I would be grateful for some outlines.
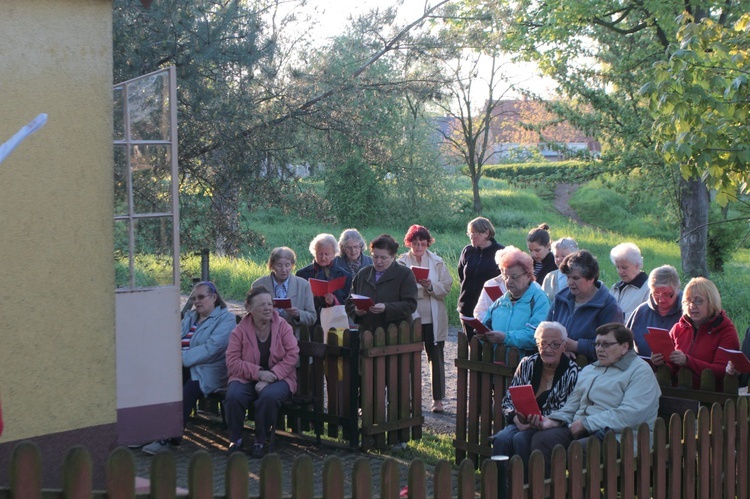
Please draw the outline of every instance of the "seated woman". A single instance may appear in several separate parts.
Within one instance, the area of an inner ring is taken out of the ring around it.
[[[392,236],[385,234],[374,239],[370,244],[370,250],[373,260],[373,265],[360,270],[355,277],[351,293],[370,297],[375,304],[367,310],[358,309],[350,296],[346,302],[346,310],[353,322],[359,324],[360,331],[369,331],[374,332],[379,326],[385,329],[391,324],[397,324],[405,320],[410,322],[413,314],[417,308],[417,285],[415,277],[410,269],[396,262],[396,257],[399,245]]]
[[[542,284],[542,288],[548,296],[550,303],[554,303],[555,295],[563,289],[567,287],[567,277],[562,272],[559,267],[566,256],[579,250],[577,242],[571,238],[562,238],[551,243],[551,250],[554,255],[554,259],[557,269],[547,274]]]
[[[546,276],[552,271],[557,270],[558,266],[555,261],[555,258],[551,251],[551,247],[549,229],[549,224],[543,223],[528,233],[526,241],[527,247],[531,255],[534,262],[534,271],[533,273],[535,281],[541,286]]]
[[[349,271],[353,277],[360,269],[372,264],[372,259],[363,253],[367,243],[357,229],[351,228],[343,230],[338,241],[338,253],[334,260],[334,265]]]
[[[538,350],[536,354],[526,357],[521,361],[509,386],[532,385],[542,415],[547,415],[563,406],[576,384],[580,368],[568,357],[564,355],[564,346],[567,335],[565,328],[559,323],[542,321],[536,329],[534,336]],[[493,455],[518,455],[523,459],[525,470],[528,465],[532,437],[538,431],[530,426],[530,421],[523,415],[517,413],[510,397],[510,392],[506,391],[501,405],[506,421],[506,427],[495,435],[493,441]]]
[[[404,238],[404,243],[410,250],[398,259],[398,263],[402,264],[409,268],[416,266],[428,269],[427,277],[417,281],[418,295],[417,311],[421,320],[424,346],[430,368],[433,400],[431,411],[436,412],[443,412],[443,400],[445,393],[444,346],[448,333],[448,316],[444,300],[451,289],[453,280],[442,258],[428,249],[435,242],[428,229],[420,225],[412,225]]]
[[[651,357],[652,352],[644,337],[648,332],[647,327],[654,327],[669,330],[678,322],[682,314],[681,309],[682,293],[680,279],[676,269],[668,264],[656,268],[649,274],[648,285],[650,292],[648,300],[637,307],[628,320],[626,325],[634,334],[636,352],[642,356]]]
[[[630,427],[636,435],[640,424],[647,423],[652,433],[656,419],[661,391],[653,371],[648,363],[638,357],[633,349],[633,336],[631,331],[619,322],[601,325],[596,331],[596,343],[597,361],[587,366],[579,373],[577,384],[562,408],[543,417],[535,416],[531,418],[531,426],[541,430],[534,435],[531,442],[531,451],[540,450],[545,458],[546,475],[549,475],[550,459],[553,449],[558,443],[566,447],[574,440],[580,441],[585,451],[587,439],[593,437],[602,440],[608,430],[614,431],[619,443],[623,429]]]
[[[508,246],[496,253],[495,258],[508,291],[490,306],[485,317],[484,324],[491,330],[483,335],[476,334],[482,340],[497,344],[503,343],[509,347],[514,347],[524,351],[535,350],[534,333],[536,328],[547,316],[550,306],[546,296],[534,279],[533,274],[533,261],[530,255],[513,246]]]
[[[734,325],[722,308],[720,294],[714,283],[702,276],[691,279],[684,290],[682,303],[683,315],[669,332],[676,347],[667,360],[660,354],[652,353],[651,360],[657,366],[668,363],[675,373],[682,365],[693,371],[693,388],[699,388],[701,372],[706,369],[713,371],[717,381],[717,389],[721,390],[722,382],[729,359],[725,352],[718,347],[733,350],[739,350],[740,346],[738,334]]]
[[[277,247],[272,250],[268,262],[268,267],[271,271],[269,275],[258,279],[252,284],[252,288],[261,286],[268,290],[273,290],[272,298],[289,298],[292,307],[284,309],[277,308],[279,315],[295,329],[300,325],[306,325],[311,326],[315,324],[317,316],[309,283],[305,279],[292,275],[296,260],[296,253],[289,247]]]
[[[199,399],[225,387],[227,380],[227,373],[225,361],[225,354],[230,334],[236,323],[235,315],[229,312],[226,304],[213,283],[208,281],[195,284],[191,297],[193,309],[186,314],[182,321],[181,333],[182,341],[183,417],[183,429],[186,424]],[[145,446],[141,449],[148,454],[154,454],[170,444],[179,444],[180,438],[156,441]]]
[[[622,310],[626,321],[637,307],[648,299],[649,289],[647,285],[648,275],[642,271],[643,263],[643,258],[637,245],[630,243],[622,243],[611,249],[610,258],[616,269],[621,280],[613,285],[610,291]]]
[[[224,405],[230,440],[228,453],[243,449],[243,432],[246,410],[254,403],[255,425],[255,439],[250,456],[257,458],[263,457],[268,451],[268,442],[280,405],[295,392],[297,386],[296,367],[299,357],[299,348],[291,326],[281,318],[273,306],[272,296],[268,290],[262,287],[255,287],[248,292],[245,303],[247,314],[232,332],[226,354],[226,362],[229,378],[229,384]]]
[[[332,293],[328,293],[323,296],[314,296],[314,303],[317,316],[315,324],[320,324],[321,309],[335,305],[343,305],[350,292],[352,281],[352,275],[346,270],[334,264],[337,242],[333,235],[324,233],[316,236],[309,245],[309,249],[313,257],[313,263],[297,271],[296,276],[309,281],[311,278],[328,281],[342,277],[346,278],[344,286]]]
[[[567,276],[568,287],[557,294],[553,305],[546,320],[559,322],[565,326],[568,332],[568,338],[566,342],[566,350],[570,355],[584,354],[591,363],[597,359],[594,344],[597,327],[610,322],[623,322],[623,313],[614,298],[599,280],[599,266],[594,256],[584,249],[566,256],[559,269]]]

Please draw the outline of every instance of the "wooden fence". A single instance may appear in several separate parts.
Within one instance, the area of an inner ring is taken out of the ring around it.
[[[362,451],[375,448],[382,449],[414,439],[421,439],[423,419],[422,412],[422,382],[421,361],[422,341],[421,322],[417,320],[410,324],[403,321],[398,327],[391,324],[386,332],[380,327],[373,333],[366,330],[360,337],[362,433]]]
[[[507,483],[507,497],[515,498],[655,498],[715,499],[750,497],[750,460],[748,399],[742,397],[737,404],[730,399],[724,405],[714,404],[712,408],[701,407],[697,416],[689,410],[682,418],[673,414],[668,428],[660,417],[655,425],[653,447],[649,445],[648,425],[642,425],[636,435],[628,428],[623,433],[619,449],[613,433],[608,433],[603,442],[590,438],[585,461],[580,443],[574,442],[567,451],[559,445],[552,453],[551,478],[545,480],[543,457],[537,450],[531,454],[528,485],[523,484],[523,465],[518,455],[512,458],[506,470],[497,468],[492,460],[484,460],[480,475],[476,477],[473,463],[467,459],[459,465],[454,483],[452,466],[446,461],[439,462],[431,475],[433,498],[463,498],[498,498],[499,483]],[[24,442],[15,447],[11,460],[10,487],[0,487],[0,499],[23,498],[135,498],[135,464],[131,452],[124,448],[116,449],[110,456],[107,468],[106,491],[92,491],[91,460],[87,451],[80,447],[72,448],[66,456],[63,473],[64,482],[61,490],[41,492],[41,455],[34,443]],[[321,477],[314,477],[312,459],[308,456],[297,457],[292,465],[291,492],[283,488],[282,464],[278,455],[272,454],[262,458],[259,476],[259,498],[314,498],[316,484],[321,482],[325,499],[351,498],[366,499],[373,497],[373,473],[367,458],[359,458],[350,470],[344,470],[340,459],[333,457],[326,460]],[[397,499],[405,484],[408,488],[407,498],[427,498],[429,477],[423,462],[416,460],[410,464],[406,483],[400,483],[398,463],[387,458],[379,469],[380,498]],[[158,453],[152,460],[150,494],[137,497],[174,498],[176,488],[176,467],[173,453]],[[209,453],[200,450],[191,457],[188,474],[189,498],[213,498],[213,467]],[[227,461],[224,498],[247,498],[250,477],[247,457],[236,452]],[[345,476],[351,477],[351,491],[345,491]]]
[[[459,334],[456,364],[457,370],[457,403],[455,447],[457,463],[468,457],[477,468],[482,461],[492,455],[490,437],[506,426],[501,405],[502,399],[512,379],[521,357],[517,349],[506,349],[503,344],[495,348],[488,342],[483,343],[474,338],[469,342],[465,334]],[[656,373],[662,392],[660,415],[668,419],[674,411],[682,414],[688,408],[696,412],[701,405],[708,406],[715,403],[722,405],[727,400],[738,401],[738,394],[738,380],[736,376],[726,376],[723,381],[723,391],[716,391],[714,374],[709,370],[702,372],[700,389],[692,389],[692,372],[686,368],[681,368],[676,377],[677,386],[672,386],[673,377],[667,366],[661,366]],[[587,362],[585,356],[578,356],[577,363],[583,367]]]

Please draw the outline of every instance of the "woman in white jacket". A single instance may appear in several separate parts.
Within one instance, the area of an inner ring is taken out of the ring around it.
[[[426,278],[421,278],[415,274],[417,278],[418,300],[417,312],[421,319],[423,335],[423,339],[428,360],[431,366],[431,378],[433,397],[432,412],[443,412],[443,400],[445,392],[444,346],[448,330],[448,320],[447,311],[444,300],[450,291],[453,280],[443,260],[427,248],[435,241],[425,227],[418,225],[411,225],[404,239],[405,246],[411,248],[409,252],[401,256],[398,261],[409,268],[420,267],[428,269],[428,274]]]

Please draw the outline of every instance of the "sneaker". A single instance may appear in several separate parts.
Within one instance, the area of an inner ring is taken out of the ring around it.
[[[169,440],[158,440],[160,441],[155,441],[143,447],[142,450],[144,452],[151,455],[155,455],[157,452],[170,448]]]
[[[239,439],[238,441],[230,443],[226,451],[228,455],[230,455],[235,452],[241,452],[243,448],[242,443],[242,439]]]
[[[433,413],[443,413],[444,411],[442,400],[433,400],[432,407],[431,409]]]
[[[254,443],[250,454],[252,458],[256,458],[259,459],[265,456],[266,453],[264,444],[260,443]]]

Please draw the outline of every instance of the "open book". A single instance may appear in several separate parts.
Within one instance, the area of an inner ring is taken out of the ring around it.
[[[720,346],[719,349],[725,352],[729,358],[733,365],[736,370],[743,374],[750,373],[750,361],[745,355],[742,351],[736,350],[726,349]]]
[[[412,266],[411,269],[417,281],[421,280],[428,279],[429,275],[429,268],[425,267],[416,266]]]
[[[309,281],[313,295],[316,296],[321,297],[334,292],[344,287],[346,280],[346,276],[342,276],[328,281],[314,278],[310,278]]]
[[[485,285],[484,289],[487,294],[493,302],[502,297],[503,293],[499,285],[488,285],[490,286]]]
[[[481,321],[473,317],[461,316],[460,319],[464,322],[473,327],[477,334],[484,334],[490,331]]]
[[[362,295],[355,294],[351,294],[350,297],[355,306],[356,309],[365,311],[369,310],[370,307],[374,306],[373,300],[369,297]]]

